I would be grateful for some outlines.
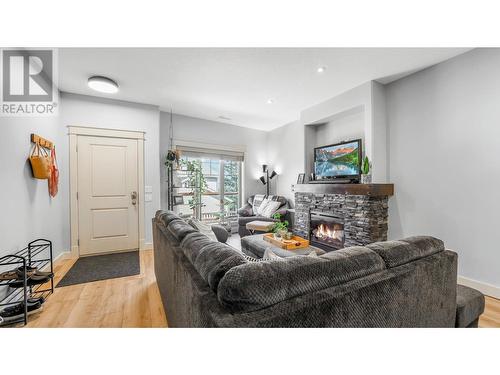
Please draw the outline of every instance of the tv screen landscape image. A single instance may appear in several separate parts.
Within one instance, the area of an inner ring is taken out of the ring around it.
[[[361,144],[360,140],[354,141],[316,148],[314,157],[315,163],[315,173],[317,178],[353,177],[360,174],[360,166]]]

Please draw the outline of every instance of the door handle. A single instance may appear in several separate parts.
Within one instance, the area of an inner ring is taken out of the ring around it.
[[[138,192],[134,191],[131,193],[132,205],[136,205],[137,203],[137,193]]]

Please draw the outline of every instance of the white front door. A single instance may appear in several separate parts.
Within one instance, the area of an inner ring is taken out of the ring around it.
[[[79,246],[80,255],[98,254],[139,248],[138,181],[138,153],[137,140],[129,139],[83,136],[78,136],[77,144],[78,166],[78,184]]]

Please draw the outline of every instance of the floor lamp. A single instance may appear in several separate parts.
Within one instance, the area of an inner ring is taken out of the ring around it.
[[[270,180],[274,178],[278,174],[273,170],[270,175],[269,172],[269,170],[267,165],[263,164],[262,167],[263,173],[265,173],[265,175],[261,176],[259,180],[261,181],[263,185],[266,185],[266,195],[269,196],[270,194]]]

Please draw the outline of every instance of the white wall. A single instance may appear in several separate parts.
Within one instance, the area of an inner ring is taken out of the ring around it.
[[[304,143],[304,127],[299,120],[268,132],[267,146],[268,150],[268,157],[270,164],[274,166],[278,176],[272,180],[273,193],[284,196],[289,200],[293,207],[294,202],[294,197],[291,190],[291,185],[296,184],[299,173],[304,173],[304,156],[305,152]]]
[[[289,198],[293,207],[294,199],[290,185],[296,183],[298,174],[305,173],[307,177],[313,170],[313,148],[319,145],[324,145],[334,143],[339,140],[360,138],[364,139],[364,147],[373,164],[373,182],[387,182],[386,134],[385,95],[382,85],[375,82],[368,82],[344,93],[302,111],[299,120],[268,132],[268,152],[270,163],[280,166],[281,172],[275,193]]]
[[[158,107],[133,103],[65,93],[61,94],[61,131],[67,134],[66,126],[85,126],[102,128],[141,131],[145,132],[144,154],[145,165],[144,174],[146,186],[153,186],[153,201],[145,203],[145,240],[146,244],[152,243],[152,236],[151,219],[160,206],[159,143],[159,117],[160,113]],[[67,172],[68,152],[66,135],[64,165]],[[68,174],[65,183],[69,184]]]
[[[324,124],[318,125],[316,126],[315,139],[315,147],[341,142],[345,140],[360,139],[364,139],[364,111],[357,111],[342,117],[334,119]]]
[[[56,256],[62,252],[69,250],[69,230],[68,187],[62,182],[59,187],[59,194],[54,198],[49,198],[47,180],[38,180],[33,178],[30,165],[27,159],[31,150],[30,133],[36,133],[55,142],[59,160],[65,159],[64,132],[61,128],[57,117],[51,118],[12,118],[0,117],[0,128],[2,132],[2,143],[0,149],[0,171],[1,175],[0,192],[0,205],[2,212],[0,216],[0,255],[13,252],[26,246],[28,242],[38,238],[45,238],[53,241],[54,251]],[[66,179],[65,172],[61,170],[61,180]]]
[[[252,194],[261,193],[265,193],[265,187],[257,180],[262,174],[262,164],[269,164],[267,156],[267,150],[266,145],[267,133],[263,131],[246,128],[203,119],[174,114],[173,116],[174,132],[174,139],[227,146],[229,145],[245,146],[246,150],[245,157],[243,183],[245,198]],[[167,192],[166,179],[166,172],[164,166],[165,156],[169,148],[170,113],[160,112],[160,145],[159,160],[161,164],[161,197],[162,207],[166,209],[166,196]]]
[[[499,223],[500,203],[498,192],[500,184],[500,161],[499,152],[500,130],[500,49],[477,49],[390,84],[386,87],[389,128],[390,159],[389,178],[395,185],[395,196],[389,200],[389,238],[399,238],[416,234],[428,234],[443,239],[447,247],[459,253],[459,275],[485,283],[500,287],[500,246],[497,236]]]

